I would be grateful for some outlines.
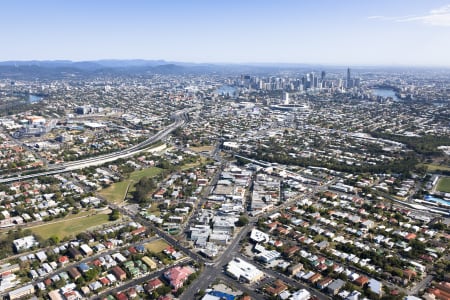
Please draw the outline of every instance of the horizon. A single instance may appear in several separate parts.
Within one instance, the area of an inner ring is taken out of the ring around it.
[[[0,66],[10,66],[14,63],[20,63],[26,66],[28,62],[30,66],[34,63],[89,63],[112,62],[132,62],[139,61],[143,63],[148,62],[161,62],[161,64],[156,64],[152,66],[158,66],[184,64],[199,66],[207,65],[214,66],[237,66],[260,67],[284,67],[289,68],[300,67],[325,67],[338,69],[345,68],[357,69],[372,68],[379,69],[386,68],[396,68],[441,69],[450,69],[450,66],[425,65],[387,64],[377,64],[379,65],[371,64],[349,65],[325,63],[293,62],[212,62],[203,62],[181,61],[174,61],[163,59],[151,59],[133,58],[129,59],[123,58],[124,59],[114,58],[99,58],[101,59],[83,60],[59,59],[28,59],[6,60],[0,60]],[[132,68],[132,65],[127,66]]]
[[[16,0],[8,0],[0,3],[0,25],[5,28],[0,53],[0,61],[62,60],[79,61],[114,60],[161,60],[204,64],[296,64],[340,66],[450,67],[450,40],[442,37],[450,35],[450,0],[434,0],[430,1],[408,0],[365,2],[350,0],[342,3],[331,0],[322,0],[311,3],[291,0],[283,0],[275,3],[270,0],[213,2],[204,0],[151,2],[140,0],[129,3],[101,0],[95,2],[83,0],[73,2]]]

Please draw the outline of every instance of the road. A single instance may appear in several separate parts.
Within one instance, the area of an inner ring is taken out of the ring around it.
[[[131,218],[150,229],[157,234],[167,242],[183,252],[188,256],[198,262],[203,262],[204,258],[181,244],[178,240],[171,236],[161,229],[157,227],[151,222],[145,219],[140,216],[135,214],[124,208],[110,203],[110,208],[119,210],[122,214],[130,216]]]
[[[91,166],[101,165],[108,162],[114,161],[120,158],[124,158],[132,156],[146,150],[146,147],[165,138],[169,134],[186,123],[188,116],[186,116],[187,111],[182,111],[177,113],[172,117],[176,121],[146,140],[138,144],[123,150],[118,151],[114,153],[99,156],[52,166],[49,166],[47,171],[26,175],[19,175],[14,177],[4,178],[0,178],[0,183],[7,183],[22,180],[30,179],[41,176],[47,176],[85,168]]]
[[[313,289],[308,285],[301,283],[298,281],[279,272],[277,272],[269,268],[268,268],[261,264],[258,264],[259,268],[263,270],[265,273],[274,278],[276,278],[280,279],[286,283],[289,287],[294,287],[297,289],[304,289],[308,290],[311,294],[322,300],[329,300],[330,298],[329,296],[317,290]],[[241,254],[237,254],[237,256],[244,260],[248,261],[248,257],[245,256]]]
[[[177,236],[187,238],[186,235],[187,231],[194,221],[194,220],[197,215],[198,211],[202,208],[208,197],[220,178],[221,173],[225,164],[222,160],[222,158],[215,156],[219,150],[219,146],[217,144],[213,151],[216,154],[213,156],[208,155],[204,155],[204,156],[215,160],[221,163],[215,172],[210,181],[208,185],[204,188],[200,194],[198,199],[193,209],[190,213],[187,220],[182,225],[181,223],[181,228],[180,232]],[[186,148],[183,149],[186,150]],[[204,154],[199,154],[202,155]]]
[[[222,273],[222,271],[227,264],[236,256],[240,255],[239,252],[240,241],[245,237],[254,226],[258,219],[264,216],[267,216],[292,204],[296,200],[292,199],[286,202],[272,210],[257,217],[249,217],[250,223],[241,229],[231,243],[222,254],[221,256],[214,260],[212,264],[206,263],[204,270],[199,276],[184,292],[180,297],[180,300],[186,300],[195,299],[195,294],[200,290],[206,290],[209,286],[212,283],[219,277],[224,278],[224,277],[228,278],[227,283],[232,282],[234,286],[238,286],[239,289],[246,292],[255,299],[261,298],[261,295],[257,294],[246,285],[231,279]],[[329,299],[329,297],[322,293],[318,292],[317,293],[308,288],[308,290],[322,300]],[[300,288],[307,287],[285,276],[287,279],[287,283],[293,283]],[[280,274],[274,271],[270,270],[270,272],[274,278],[279,278]],[[308,193],[303,196],[307,197]]]
[[[211,283],[220,275],[223,269],[228,262],[233,259],[238,249],[240,240],[247,235],[252,227],[253,226],[249,225],[240,230],[240,231],[220,257],[217,258],[212,265],[206,264],[204,270],[199,276],[184,292],[180,297],[180,300],[190,300],[195,299],[194,295],[200,290],[206,290]],[[239,282],[234,282],[237,284]]]
[[[409,290],[407,292],[408,295],[417,295],[419,291],[423,289],[428,286],[431,281],[433,280],[433,276],[432,275],[428,275],[424,278],[412,288]]]

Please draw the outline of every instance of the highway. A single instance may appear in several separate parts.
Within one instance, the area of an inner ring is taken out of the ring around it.
[[[190,117],[186,114],[190,111],[188,110],[176,113],[173,117],[175,121],[164,129],[140,143],[123,150],[112,153],[99,156],[71,162],[67,162],[62,164],[54,165],[49,166],[47,171],[26,175],[19,175],[14,177],[4,178],[0,178],[0,183],[7,183],[22,180],[32,179],[36,177],[53,175],[66,172],[82,169],[87,167],[101,165],[105,163],[114,161],[121,158],[131,157],[143,151],[145,151],[148,146],[165,138],[176,129],[184,125]]]

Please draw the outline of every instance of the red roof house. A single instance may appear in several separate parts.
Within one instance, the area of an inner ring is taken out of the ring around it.
[[[170,269],[166,272],[164,273],[164,277],[169,281],[171,286],[175,289],[177,289],[183,286],[184,282],[188,279],[189,275],[193,274],[194,270],[191,268],[187,266],[182,267],[178,266]]]

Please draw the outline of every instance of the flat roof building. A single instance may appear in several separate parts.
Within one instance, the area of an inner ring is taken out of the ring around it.
[[[255,266],[239,258],[235,258],[230,261],[226,267],[226,273],[230,276],[238,280],[241,280],[249,283],[253,283],[258,281],[262,279],[265,274]]]

